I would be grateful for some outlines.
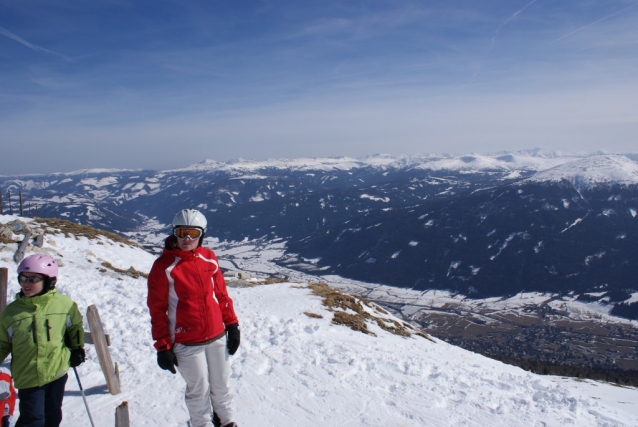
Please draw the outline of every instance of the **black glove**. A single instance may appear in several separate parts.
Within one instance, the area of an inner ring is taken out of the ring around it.
[[[71,350],[70,359],[70,366],[72,367],[76,367],[83,363],[86,359],[86,354],[84,348],[76,348],[78,349],[73,349]]]
[[[240,332],[238,324],[233,324],[226,327],[227,337],[227,344],[228,350],[230,355],[234,355],[236,352],[240,344]]]
[[[176,357],[172,350],[165,350],[157,353],[157,362],[160,368],[171,372],[174,374],[176,373],[175,366],[178,366],[178,362]]]
[[[10,416],[8,415],[6,415],[2,417],[2,427],[10,427]]]

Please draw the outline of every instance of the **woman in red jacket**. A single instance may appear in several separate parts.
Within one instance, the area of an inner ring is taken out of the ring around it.
[[[16,392],[13,385],[12,377],[4,368],[0,368],[0,411],[2,414],[2,420],[1,427],[10,427],[13,416],[16,400]]]
[[[163,369],[176,373],[175,366],[186,382],[185,402],[189,411],[192,427],[213,427],[212,406],[223,427],[238,427],[234,421],[233,395],[230,383],[230,357],[237,351],[240,341],[238,322],[216,255],[210,250],[201,246],[208,222],[198,210],[186,209],[179,212],[172,221],[173,233],[166,239],[163,253],[154,263],[148,278],[148,297],[147,302],[151,316],[152,336],[155,341],[158,365]]]

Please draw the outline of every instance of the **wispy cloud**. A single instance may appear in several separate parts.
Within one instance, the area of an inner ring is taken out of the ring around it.
[[[0,34],[1,34],[35,51],[50,54],[61,58],[72,63],[74,61],[70,58],[61,54],[42,47],[29,42],[10,31],[0,26]]]
[[[581,27],[566,34],[554,40],[550,44],[555,43],[572,35],[590,27],[601,22],[611,18],[617,15],[635,7],[638,6],[638,3],[635,3],[623,9],[611,14],[597,20],[591,23]]]

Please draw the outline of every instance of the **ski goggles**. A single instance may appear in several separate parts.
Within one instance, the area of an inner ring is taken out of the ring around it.
[[[36,283],[40,282],[44,280],[44,278],[39,276],[26,276],[22,274],[19,274],[18,277],[19,282],[26,283]]]
[[[174,229],[173,233],[177,238],[182,239],[189,238],[192,240],[197,239],[201,237],[203,231],[199,228],[188,228],[180,227]]]

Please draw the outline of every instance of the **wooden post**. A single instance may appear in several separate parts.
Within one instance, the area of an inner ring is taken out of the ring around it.
[[[19,200],[20,212],[20,216],[24,217],[23,212],[23,203],[21,190],[19,190]]]
[[[31,234],[30,233],[26,233],[22,242],[21,242],[19,247],[14,256],[14,260],[16,263],[20,263],[24,258],[28,247],[29,242],[31,238]]]
[[[113,364],[111,356],[109,352],[107,343],[99,314],[97,307],[94,305],[90,305],[87,310],[87,318],[89,325],[92,339],[100,364],[102,370],[105,376],[110,393],[115,395],[120,393],[120,383],[119,378],[116,374],[116,369]]]
[[[34,246],[38,247],[42,247],[44,242],[44,236],[41,234],[35,236]]]
[[[0,268],[0,315],[5,308],[7,304],[7,300],[8,278],[8,268]]]
[[[129,427],[129,417],[128,402],[124,401],[116,408],[115,417],[115,427]]]

